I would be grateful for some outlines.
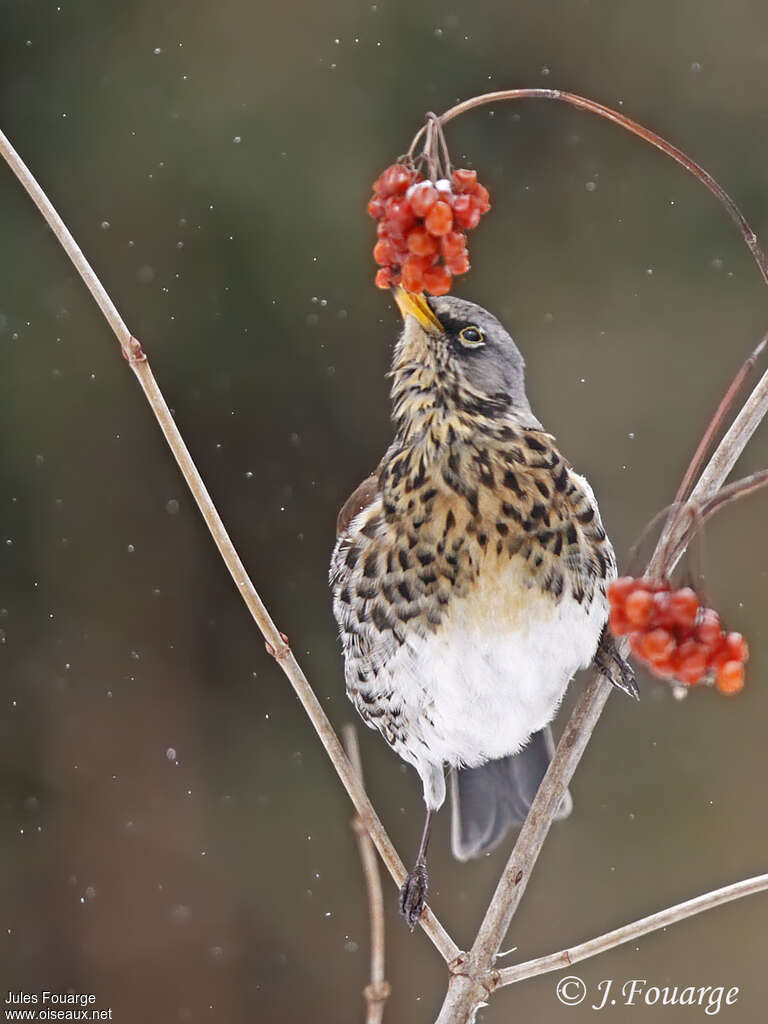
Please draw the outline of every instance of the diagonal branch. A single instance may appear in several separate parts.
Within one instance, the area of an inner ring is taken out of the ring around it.
[[[691,506],[705,505],[715,497],[732,470],[747,443],[768,413],[768,370],[766,370],[751,393],[708,462],[692,491],[687,503],[668,519],[649,565],[650,575],[658,574],[662,567],[667,572],[671,572],[676,562],[684,553],[685,545],[681,543],[686,532],[684,509]]]
[[[40,211],[82,278],[119,341],[124,356],[133,370],[217,547],[252,617],[265,639],[269,653],[273,655],[294,688],[337,773],[394,881],[399,887],[406,878],[405,868],[365,792],[357,774],[346,756],[339,740],[285,638],[278,630],[248,575],[186,446],[139,343],[132,335],[71,234],[40,186],[4,134],[0,130],[0,152]],[[428,907],[419,922],[447,963],[453,960],[459,949]]]
[[[564,950],[505,968],[498,971],[498,985],[504,986],[567,967],[687,918],[734,900],[768,889],[768,873],[734,883],[701,895],[628,924],[600,936]]]
[[[670,515],[675,517],[675,521],[666,532],[665,546],[659,549],[658,564],[662,577],[668,576],[696,535],[712,516],[731,503],[768,486],[768,469],[764,469],[724,486],[710,498],[700,503],[690,501],[681,506],[674,506]]]
[[[768,345],[768,331],[739,369],[717,408],[698,445],[672,503],[675,505],[685,501],[714,439],[732,405],[751,371]]]
[[[368,898],[371,938],[371,979],[364,992],[367,1007],[366,1024],[382,1024],[385,1003],[390,994],[391,988],[385,977],[385,931],[383,897],[376,854],[372,841],[361,818],[356,816],[352,824],[356,837],[364,874]],[[348,724],[341,729],[347,755],[363,784],[362,763],[356,731],[354,725]]]

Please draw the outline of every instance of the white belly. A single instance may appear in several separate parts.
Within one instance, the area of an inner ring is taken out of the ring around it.
[[[469,597],[455,600],[437,634],[405,646],[380,675],[388,677],[396,696],[392,704],[402,702],[402,716],[410,725],[412,740],[400,754],[413,763],[424,779],[440,765],[470,766],[518,752],[533,734],[551,721],[573,674],[592,661],[607,613],[606,602],[598,590],[588,610],[574,601],[567,590],[558,604],[537,590],[524,589],[511,577],[501,589],[497,578],[494,584],[480,585]]]

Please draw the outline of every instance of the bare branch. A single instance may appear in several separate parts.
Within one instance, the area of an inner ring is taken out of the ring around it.
[[[400,887],[406,876],[405,868],[366,794],[314,692],[294,656],[283,634],[278,631],[239,557],[178,429],[139,342],[132,335],[71,234],[39,185],[4,134],[0,130],[0,152],[40,211],[87,286],[120,343],[123,354],[134,372],[208,528],[241,596],[265,639],[269,653],[273,655],[294,688],[337,773],[394,881]],[[428,907],[420,919],[421,925],[445,960],[449,963],[458,954],[458,948]]]
[[[367,1007],[366,1024],[381,1024],[386,1001],[392,989],[385,977],[385,931],[383,897],[376,854],[372,841],[361,818],[357,816],[352,822],[362,863],[368,898],[371,936],[371,979],[364,992]],[[346,724],[341,731],[346,753],[356,772],[362,786],[364,786],[362,764],[356,730],[352,724]]]
[[[712,516],[731,503],[768,486],[768,468],[738,480],[721,488],[710,498],[699,503],[690,501],[681,506],[673,506],[669,517],[674,518],[675,526],[667,532],[668,539],[658,558],[662,576],[668,576],[695,536]]]
[[[768,873],[734,883],[696,897],[623,926],[603,935],[567,949],[502,969],[498,970],[498,984],[503,986],[564,968],[607,951],[620,945],[705,911],[746,896],[768,889]]]
[[[768,331],[758,345],[742,364],[718,406],[699,443],[676,494],[673,504],[678,504],[685,501],[704,460],[718,431],[750,372],[754,367],[768,344]]]
[[[649,565],[649,572],[653,575],[662,570],[671,572],[676,562],[685,551],[684,536],[686,529],[685,509],[695,505],[704,506],[715,497],[732,470],[745,447],[768,412],[768,369],[760,379],[713,454],[692,491],[688,503],[668,519]]]
[[[711,498],[700,506],[699,512],[702,522],[706,522],[713,515],[732,502],[747,496],[768,485],[768,469],[764,469],[738,480],[722,488]]]

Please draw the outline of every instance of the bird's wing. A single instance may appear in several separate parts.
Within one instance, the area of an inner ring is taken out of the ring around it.
[[[351,522],[360,512],[374,501],[379,489],[379,477],[377,472],[367,477],[353,492],[342,507],[337,517],[336,532],[337,537],[347,530]]]

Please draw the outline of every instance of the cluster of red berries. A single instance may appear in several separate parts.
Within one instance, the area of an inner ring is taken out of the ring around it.
[[[690,588],[671,589],[668,583],[643,578],[623,577],[612,582],[608,591],[610,607],[610,630],[616,636],[629,635],[632,653],[660,678],[677,680],[687,685],[695,685],[707,676],[714,677],[716,687],[723,694],[731,695],[740,692],[744,685],[744,665],[749,655],[747,643],[740,633],[724,631],[718,613],[713,609],[701,606],[696,593]]]
[[[433,295],[444,295],[450,291],[453,277],[467,272],[470,266],[466,243],[466,232],[477,226],[481,216],[490,209],[488,190],[478,182],[476,172],[468,169],[455,169],[450,180],[427,181],[419,171],[404,164],[394,164],[387,168],[374,184],[374,193],[367,207],[369,214],[378,221],[378,241],[373,251],[374,259],[380,267],[374,283],[382,289],[399,283],[408,291],[418,293],[426,290]]]

